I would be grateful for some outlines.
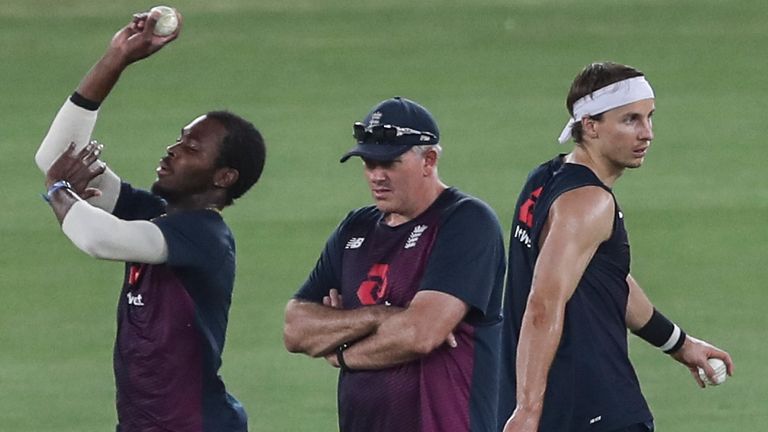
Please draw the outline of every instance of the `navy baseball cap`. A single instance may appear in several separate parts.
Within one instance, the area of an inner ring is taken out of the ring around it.
[[[344,162],[352,156],[358,156],[368,159],[379,161],[392,161],[415,145],[435,145],[439,143],[439,132],[436,122],[431,114],[426,108],[411,100],[397,96],[381,102],[372,109],[362,122],[355,123],[353,127],[353,135],[358,144],[343,155],[339,162]]]

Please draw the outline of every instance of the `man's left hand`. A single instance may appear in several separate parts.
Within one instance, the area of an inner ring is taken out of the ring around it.
[[[46,183],[47,188],[57,181],[62,180],[68,181],[72,186],[73,191],[79,195],[82,199],[87,199],[100,194],[98,189],[87,187],[90,181],[104,172],[107,166],[98,159],[102,146],[95,141],[92,141],[79,151],[75,151],[75,144],[71,142],[68,147],[53,163],[47,172]]]
[[[711,381],[715,379],[715,373],[711,366],[706,361],[711,358],[717,358],[725,362],[728,376],[732,376],[734,368],[733,361],[728,353],[706,342],[687,335],[686,340],[680,349],[671,355],[673,358],[687,367],[700,387],[704,388],[706,385],[699,376],[698,372],[698,368],[702,368]]]

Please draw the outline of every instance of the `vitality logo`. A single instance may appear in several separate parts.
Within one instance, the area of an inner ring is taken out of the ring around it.
[[[529,234],[529,230],[534,226],[534,215],[535,203],[541,194],[543,187],[539,187],[533,191],[529,197],[520,207],[518,213],[518,219],[519,223],[515,228],[514,238],[518,239],[522,243],[528,248],[532,248],[532,241]]]
[[[532,228],[534,224],[534,210],[535,204],[542,191],[543,187],[539,187],[533,191],[528,199],[521,206],[519,210],[519,215],[518,217],[519,221],[526,225],[528,229]]]
[[[130,305],[142,307],[140,306],[144,306],[144,304],[142,300],[142,295],[140,294],[136,296],[135,296],[131,293],[129,292],[127,293],[128,303]]]

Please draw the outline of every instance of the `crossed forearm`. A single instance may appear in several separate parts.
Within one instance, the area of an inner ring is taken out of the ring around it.
[[[321,357],[333,351],[341,344],[357,340],[374,332],[386,316],[401,309],[384,306],[370,306],[349,310],[335,308],[307,301],[293,299],[287,304],[285,316],[284,341],[287,350],[291,352],[304,353],[313,357]]]

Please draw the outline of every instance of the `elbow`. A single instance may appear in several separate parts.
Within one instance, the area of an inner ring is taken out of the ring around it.
[[[419,328],[413,327],[407,332],[408,350],[414,355],[421,357],[426,356],[442,345],[447,339],[448,335],[443,335],[437,334],[429,328]]]
[[[527,304],[525,314],[525,320],[529,322],[534,328],[543,329],[550,329],[558,326],[564,318],[565,303],[556,302],[549,299],[540,298],[531,296]]]
[[[47,171],[49,167],[48,161],[46,161],[44,156],[39,148],[35,155],[34,159],[37,166],[44,174],[48,172]]]
[[[283,333],[283,340],[285,348],[288,352],[293,353],[300,353],[301,351],[300,345],[298,342],[289,331],[287,326],[286,326]]]
[[[305,354],[314,358],[320,357],[326,354],[326,353],[310,345],[306,344],[305,340],[300,335],[300,331],[296,330],[295,327],[286,323],[284,327],[283,336],[283,341],[285,349],[290,353]]]
[[[295,330],[293,326],[286,321],[283,331],[283,342],[286,350],[291,353],[299,353],[303,352],[301,343],[300,339],[297,335]]]
[[[305,353],[309,354],[303,344],[302,332],[299,324],[301,320],[300,314],[298,308],[298,303],[295,299],[291,299],[286,306],[283,333],[283,342],[287,351],[293,353]]]

